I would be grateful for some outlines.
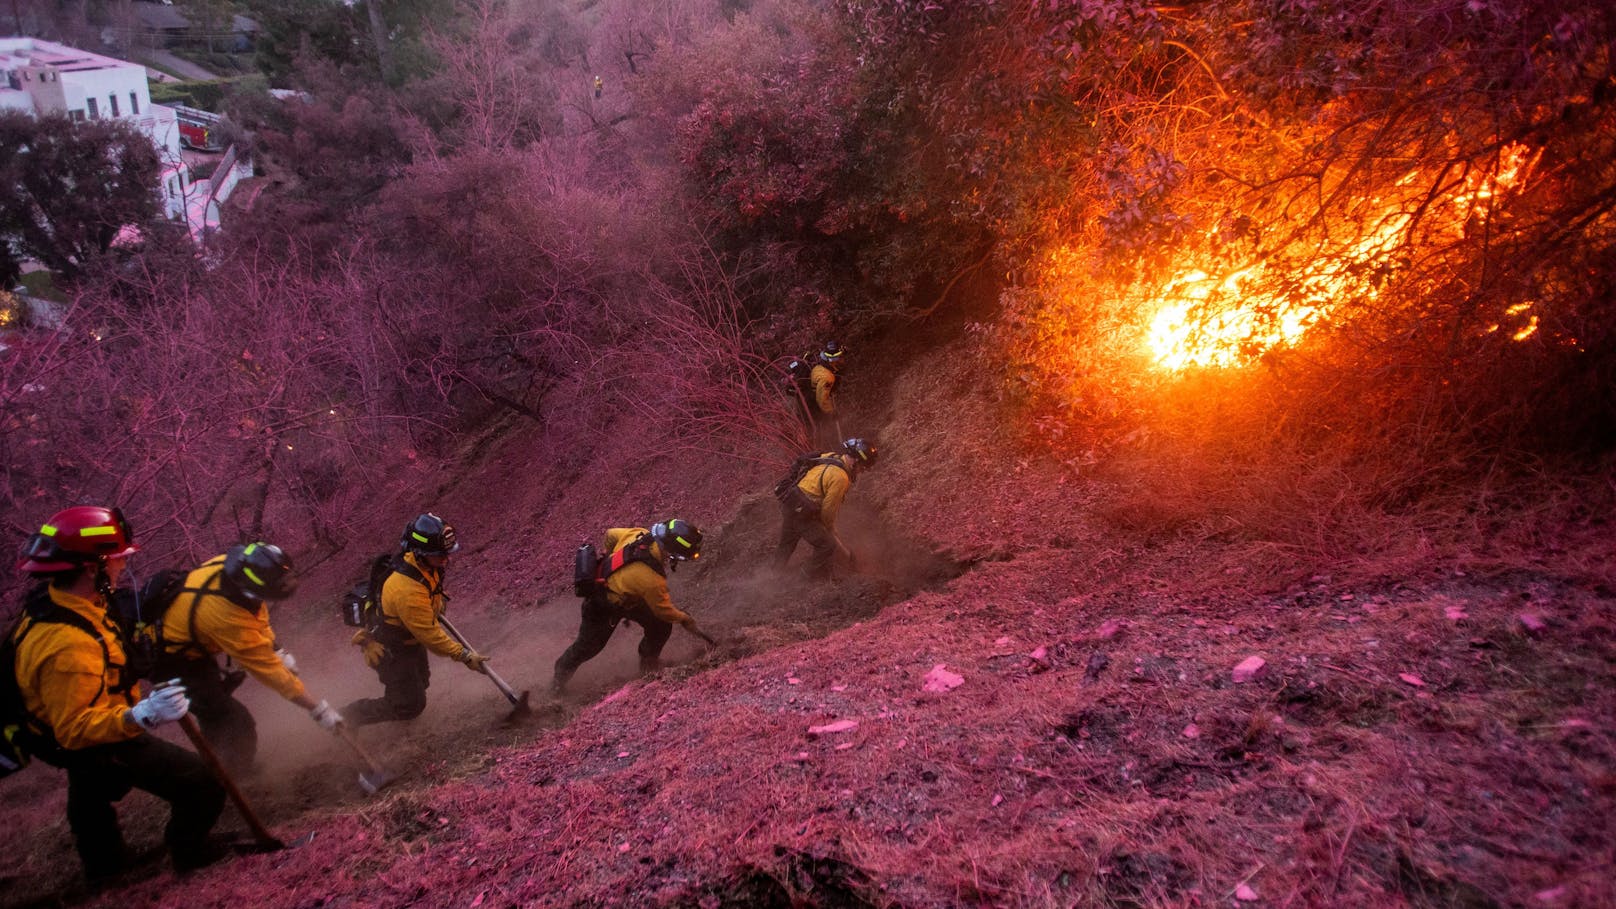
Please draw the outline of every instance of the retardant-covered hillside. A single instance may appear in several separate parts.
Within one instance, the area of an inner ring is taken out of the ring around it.
[[[490,440],[433,501],[463,524],[470,549],[454,571],[458,623],[488,645],[502,674],[540,704],[534,721],[504,729],[505,703],[485,680],[447,662],[435,664],[431,709],[413,723],[364,729],[363,740],[406,779],[369,799],[353,784],[355,761],[290,708],[265,697],[253,709],[285,735],[247,791],[281,837],[315,836],[298,849],[232,859],[181,880],[159,869],[95,898],[75,890],[58,783],[43,769],[6,782],[8,902],[52,905],[49,888],[65,888],[67,904],[209,906],[1227,905],[1598,906],[1611,904],[1613,766],[1610,529],[1603,519],[1550,524],[1504,515],[1482,535],[1433,528],[1312,564],[1285,556],[1282,543],[1206,534],[1137,513],[1118,480],[1017,451],[972,387],[970,342],[956,341],[897,369],[871,350],[855,410],[881,418],[882,463],[855,486],[848,540],[861,557],[859,572],[817,584],[766,567],[777,519],[764,472],[738,473],[719,456],[651,457],[632,437],[604,446],[566,482],[531,469],[543,442],[513,433]],[[561,594],[571,544],[593,526],[676,513],[708,526],[710,559],[673,576],[673,591],[723,643],[712,655],[682,636],[669,648],[677,663],[647,680],[633,679],[635,630],[622,630],[567,701],[543,696],[550,663],[574,630],[576,601]],[[311,594],[286,634],[321,691],[372,688],[330,610]],[[130,838],[155,843],[156,806],[137,794],[123,803]]]

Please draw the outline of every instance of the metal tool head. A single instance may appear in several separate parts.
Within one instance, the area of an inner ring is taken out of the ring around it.
[[[514,709],[502,720],[502,725],[512,725],[530,717],[532,713],[529,701],[531,692],[524,690],[512,701]]]
[[[384,769],[378,769],[370,772],[359,772],[357,777],[360,787],[369,795],[374,795],[398,779],[398,775]]]
[[[315,838],[317,832],[311,831],[289,841],[283,840],[272,836],[265,838],[257,838],[230,843],[230,848],[239,855],[260,854],[298,848],[307,844]]]

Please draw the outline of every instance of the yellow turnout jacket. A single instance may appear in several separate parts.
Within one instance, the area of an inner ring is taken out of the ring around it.
[[[811,383],[814,393],[815,403],[821,413],[828,414],[835,414],[835,409],[832,394],[836,379],[834,372],[824,365],[815,365],[811,371],[810,376]]]
[[[79,628],[58,622],[38,622],[25,615],[15,635],[18,641],[15,673],[28,713],[47,726],[63,748],[72,750],[133,739],[143,732],[130,716],[130,709],[139,699],[133,692],[114,693],[112,689],[122,686],[125,655],[115,627],[106,613],[104,605],[51,587],[48,594],[54,603],[85,618],[99,633],[107,649]]]
[[[243,607],[226,596],[222,590],[224,555],[219,555],[192,571],[185,579],[184,587],[210,591],[201,595],[183,591],[166,610],[163,620],[163,639],[165,653],[205,651],[208,655],[224,653],[260,682],[288,700],[306,696],[304,683],[283,664],[276,651],[277,647],[266,604]],[[190,631],[194,623],[195,639]]]
[[[467,649],[448,635],[438,620],[445,613],[447,600],[442,591],[442,574],[420,562],[414,552],[406,552],[403,559],[426,579],[426,585],[395,570],[383,584],[381,603],[385,623],[406,629],[419,644],[440,655],[460,661]]]
[[[798,483],[797,488],[820,505],[820,522],[828,529],[833,529],[837,515],[852,481],[852,472],[844,466],[828,464],[817,464],[810,468]],[[819,454],[821,458],[838,457],[833,451]]]
[[[687,624],[694,620],[672,603],[666,579],[649,565],[637,561],[628,563],[606,578],[607,600],[614,605],[626,609],[642,603],[658,618],[674,624]],[[610,556],[650,532],[646,528],[614,528],[606,530],[604,551]],[[650,547],[654,556],[665,561],[665,555],[659,545],[653,542]]]

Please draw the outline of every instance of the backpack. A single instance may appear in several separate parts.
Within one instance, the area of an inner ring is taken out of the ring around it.
[[[24,614],[8,627],[0,644],[0,779],[27,767],[33,757],[53,766],[64,767],[68,753],[55,738],[54,733],[28,711],[16,675],[17,647],[16,632],[25,619],[31,619],[29,630],[40,624],[53,623],[70,625],[94,638],[102,649],[105,666],[113,665],[104,636],[85,618],[56,604],[39,588],[25,603]],[[122,684],[115,692],[127,691],[136,682],[123,665]]]
[[[187,569],[163,569],[156,572],[137,590],[116,590],[109,602],[108,613],[118,628],[127,656],[126,671],[131,678],[156,680],[165,656],[163,627],[167,611],[183,593],[193,594],[192,608],[189,617],[190,649],[196,651],[196,605],[203,594],[222,592],[222,582],[215,587],[214,581],[222,577],[222,568],[197,588],[187,588],[185,582],[191,571]],[[210,656],[202,651],[201,656]]]
[[[785,366],[785,376],[781,382],[790,395],[800,398],[801,402],[812,409],[817,410],[816,398],[812,383],[812,373],[815,366],[814,357],[809,355],[791,358]]]
[[[158,660],[161,655],[163,619],[168,608],[184,589],[184,581],[190,572],[180,569],[165,569],[155,572],[139,589],[117,589],[108,604],[108,613],[120,631],[128,660],[127,670],[136,678],[153,678]]]
[[[380,593],[387,578],[393,571],[394,554],[390,552],[374,556],[369,562],[366,579],[353,586],[343,597],[341,605],[342,618],[346,626],[374,631],[382,622],[383,617],[381,609]]]
[[[818,465],[834,466],[846,470],[840,456],[832,454],[823,453],[799,456],[794,462],[789,473],[773,486],[773,495],[784,504],[800,513],[817,514],[820,509],[820,504],[802,492],[797,486],[809,470]]]
[[[428,587],[430,595],[442,594],[441,587],[433,589],[420,572],[404,560],[399,552],[387,552],[370,558],[366,579],[355,585],[343,597],[341,605],[342,618],[346,626],[365,629],[373,632],[383,624],[384,616],[382,611],[381,594],[386,581],[392,573],[400,573]]]
[[[605,595],[606,589],[605,584],[610,575],[631,563],[638,562],[648,565],[661,576],[666,577],[666,570],[662,562],[652,554],[653,538],[646,532],[628,544],[605,558],[601,558],[592,542],[583,544],[575,551],[574,589],[576,595],[586,598]]]

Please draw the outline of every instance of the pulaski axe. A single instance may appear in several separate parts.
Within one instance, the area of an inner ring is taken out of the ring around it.
[[[355,733],[344,723],[336,725],[336,732],[352,749],[368,768],[359,772],[358,781],[361,788],[369,795],[375,794],[398,779],[398,774],[387,770],[374,759],[360,744]]]
[[[303,845],[315,838],[313,831],[288,843],[275,836],[259,819],[203,734],[196,719],[187,712],[177,722],[202,759],[222,785],[251,831],[255,841],[248,843],[240,843],[233,845],[237,851],[250,853],[278,851]],[[168,687],[174,682],[165,682],[156,688]]]
[[[504,697],[513,705],[513,709],[503,722],[508,724],[530,716],[529,691],[524,690],[518,695],[497,673],[492,667],[485,664],[482,668],[483,673],[488,676]],[[446,616],[440,616],[439,621],[450,635],[463,646],[474,650]]]

